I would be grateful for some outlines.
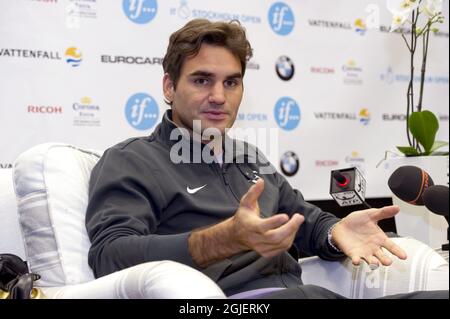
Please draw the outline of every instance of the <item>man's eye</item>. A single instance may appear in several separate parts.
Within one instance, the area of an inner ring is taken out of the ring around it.
[[[195,84],[202,85],[207,85],[209,82],[209,80],[205,78],[197,78],[199,79],[195,79],[194,82]]]
[[[238,81],[234,80],[229,80],[225,81],[225,86],[228,87],[234,87],[238,85]]]

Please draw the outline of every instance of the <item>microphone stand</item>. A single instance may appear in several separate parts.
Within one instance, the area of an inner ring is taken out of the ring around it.
[[[449,243],[447,242],[447,243],[442,245],[442,250],[445,251],[449,251]],[[449,240],[449,227],[448,225],[447,232],[447,241]],[[449,217],[447,216],[443,216],[446,218],[448,224],[449,226]]]

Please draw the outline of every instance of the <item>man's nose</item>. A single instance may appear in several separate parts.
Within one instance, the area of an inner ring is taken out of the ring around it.
[[[222,83],[217,83],[211,87],[211,89],[209,97],[209,102],[213,104],[221,105],[225,103],[225,93],[224,88]]]

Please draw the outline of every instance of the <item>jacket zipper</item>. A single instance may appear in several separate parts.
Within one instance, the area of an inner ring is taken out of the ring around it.
[[[229,181],[227,177],[227,171],[225,167],[226,164],[222,164],[222,167],[220,167],[220,164],[216,163],[215,163],[211,166],[213,166],[213,170],[220,176],[221,176],[222,181],[224,184],[224,185],[232,195],[235,200],[239,203],[240,203],[240,199],[238,197],[234,192],[231,187]]]

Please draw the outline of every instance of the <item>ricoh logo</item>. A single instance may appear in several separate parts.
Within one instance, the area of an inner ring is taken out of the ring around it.
[[[335,73],[335,69],[331,67],[317,66],[313,66],[311,67],[310,68],[310,72],[314,74],[333,74]]]
[[[269,24],[273,31],[277,34],[282,36],[287,35],[292,32],[295,24],[295,18],[293,12],[289,6],[282,2],[277,2],[270,7],[268,15]]]
[[[60,106],[40,106],[28,105],[27,110],[28,113],[39,114],[62,114],[63,112],[63,108]]]
[[[159,115],[159,109],[157,104],[155,100],[149,95],[145,93],[137,93],[129,98],[126,104],[125,111],[125,115],[128,122],[132,127],[138,130],[146,130],[151,128],[155,125]]]
[[[137,24],[144,24],[148,23],[153,20],[157,13],[157,0],[123,0],[123,10],[128,19],[133,22]]]
[[[289,97],[281,97],[277,102],[275,106],[274,113],[275,120],[279,127],[284,130],[289,131],[293,130],[297,127],[300,122],[301,116],[300,108],[295,100]]]

